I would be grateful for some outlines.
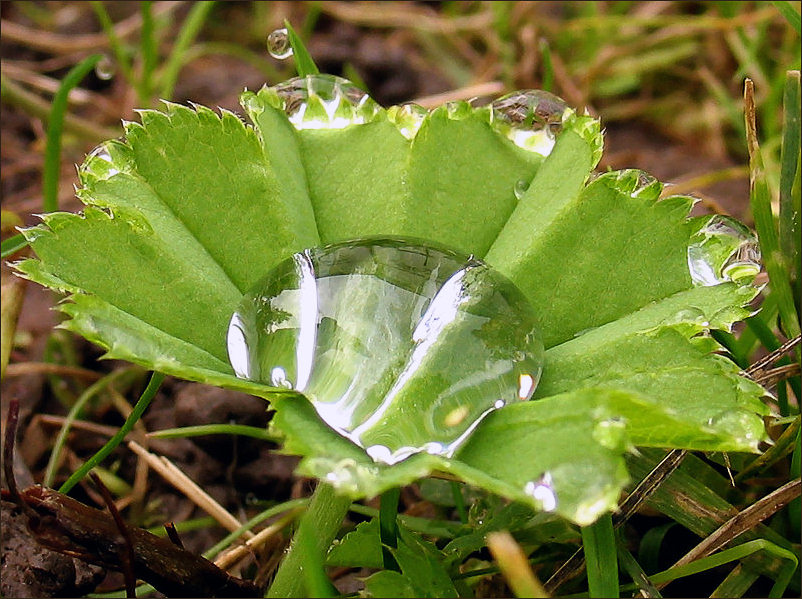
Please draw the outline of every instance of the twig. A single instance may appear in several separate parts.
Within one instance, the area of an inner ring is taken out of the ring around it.
[[[134,573],[133,565],[135,560],[133,539],[130,530],[126,525],[117,507],[111,494],[100,478],[95,472],[91,472],[90,476],[101,495],[123,539],[124,546],[120,548],[120,560],[124,576],[126,589],[126,598],[136,598],[136,579]]]

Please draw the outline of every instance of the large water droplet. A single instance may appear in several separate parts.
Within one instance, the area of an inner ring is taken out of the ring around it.
[[[556,510],[558,502],[556,493],[553,487],[552,477],[550,473],[546,472],[536,480],[527,482],[524,487],[524,493],[530,496],[537,501],[542,510],[548,512]]]
[[[742,284],[749,284],[759,272],[761,267],[761,254],[757,239],[746,226],[731,217],[720,215],[711,216],[690,240],[687,253],[688,266],[693,283],[698,286],[710,286],[730,281]]]
[[[540,90],[524,90],[505,95],[492,103],[492,123],[494,127],[521,148],[546,156],[551,152],[557,136],[562,129],[564,120],[572,111],[564,101],[556,95]]]
[[[487,415],[508,403],[530,399],[542,371],[543,348],[534,312],[520,291],[508,280],[481,262],[448,250],[398,238],[380,238],[340,243],[296,254],[276,267],[245,296],[229,325],[228,354],[236,375],[278,387],[287,386],[303,393],[328,425],[361,447],[377,462],[391,464],[422,452],[450,457]]]
[[[415,103],[408,103],[388,108],[387,113],[388,118],[398,129],[400,133],[410,140],[414,138],[428,113],[427,109]]]
[[[268,35],[266,43],[269,54],[276,59],[285,59],[293,55],[293,50],[289,39],[288,30],[285,28],[280,28],[273,31]]]
[[[95,65],[94,69],[96,77],[101,80],[106,81],[111,80],[114,76],[116,72],[116,65],[113,59],[109,56],[104,54]]]
[[[373,121],[383,110],[370,96],[346,79],[330,75],[317,74],[294,78],[268,89],[278,100],[279,105],[286,113],[289,119],[297,129],[337,129],[356,124],[361,124]]]

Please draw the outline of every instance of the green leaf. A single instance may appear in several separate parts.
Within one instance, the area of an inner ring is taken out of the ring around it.
[[[458,593],[440,560],[440,553],[434,545],[422,539],[417,535],[401,527],[398,548],[388,548],[401,568],[401,573],[387,570],[372,575],[365,580],[365,590],[370,597],[407,597],[411,598],[426,597],[459,597]]]
[[[362,567],[378,569],[382,568],[383,564],[382,550],[379,527],[379,522],[376,517],[369,521],[358,524],[355,529],[344,536],[342,540],[332,545],[326,557],[326,566],[355,567]]]
[[[420,129],[410,129],[399,109],[386,110],[367,104],[342,79],[300,80],[312,111],[334,111],[307,121],[324,128],[295,128],[282,108],[285,101],[273,87],[242,94],[242,103],[256,127],[248,126],[232,113],[167,104],[163,112],[142,111],[142,124],[126,123],[127,140],[104,143],[79,169],[84,214],[53,213],[24,233],[38,256],[16,264],[20,274],[71,296],[58,307],[70,317],[63,325],[107,349],[107,356],[127,360],[164,373],[240,390],[271,399],[276,413],[271,427],[285,438],[284,451],[302,456],[299,472],[329,481],[340,493],[353,497],[372,496],[440,471],[534,509],[550,511],[585,526],[613,508],[628,478],[623,457],[633,446],[752,451],[763,437],[761,388],[743,379],[707,334],[710,329],[727,329],[750,313],[744,308],[757,294],[754,288],[730,283],[693,288],[687,262],[688,241],[698,225],[686,218],[692,200],[678,196],[657,201],[663,186],[640,171],[608,172],[587,181],[601,154],[599,123],[588,117],[570,117],[548,158],[521,149],[495,128],[489,111],[458,103],[425,114],[412,110]],[[390,467],[374,462],[363,450],[325,424],[305,397],[235,377],[228,363],[225,338],[230,318],[246,290],[291,253],[335,240],[379,234],[416,236],[482,256],[517,284],[536,308],[547,349],[544,373],[534,401],[507,406],[488,415],[453,457],[417,454]],[[532,182],[517,202],[518,181]],[[326,104],[325,93],[335,94],[336,104]]]

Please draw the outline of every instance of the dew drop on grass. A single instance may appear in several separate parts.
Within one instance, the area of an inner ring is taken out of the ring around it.
[[[228,356],[237,376],[279,387],[286,386],[303,393],[329,426],[367,451],[375,461],[391,465],[419,452],[451,457],[487,415],[509,403],[530,399],[539,381],[543,362],[543,347],[533,308],[510,281],[480,261],[446,249],[403,238],[373,238],[340,243],[297,253],[274,268],[244,298],[229,324]]]
[[[330,75],[318,74],[294,78],[270,88],[271,92],[277,97],[290,122],[298,129],[339,129],[351,125],[372,122],[383,110],[368,94],[346,79]]]
[[[103,55],[95,65],[94,69],[96,77],[101,80],[106,81],[111,80],[114,76],[116,72],[116,65],[113,59],[107,55]]]
[[[564,101],[556,95],[540,90],[523,90],[508,94],[494,101],[491,106],[493,127],[521,148],[546,156],[551,152],[557,136],[562,129],[564,117],[573,112]]]
[[[687,252],[688,266],[693,283],[697,286],[711,286],[730,281],[741,284],[750,284],[761,269],[761,254],[757,239],[746,226],[731,217],[720,215],[714,215],[691,237]]]
[[[268,36],[266,42],[268,52],[273,58],[280,59],[285,59],[293,55],[293,50],[289,39],[288,30],[285,28],[280,28],[271,32]]]

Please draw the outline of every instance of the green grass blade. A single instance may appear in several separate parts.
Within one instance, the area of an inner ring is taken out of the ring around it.
[[[740,560],[759,551],[764,551],[786,562],[778,574],[768,596],[772,598],[782,596],[798,564],[798,560],[792,552],[764,539],[756,539],[684,565],[672,568],[656,574],[650,577],[653,583],[658,584],[665,583],[680,578],[703,572],[724,564]]]
[[[152,2],[148,0],[141,3],[142,29],[140,38],[140,51],[142,58],[142,70],[139,88],[140,101],[149,106],[151,102],[152,86],[152,79],[158,56],[157,53],[157,43],[154,30],[155,30],[152,8]]]
[[[619,562],[641,591],[642,596],[657,598],[663,597],[645,573],[642,567],[635,559],[625,545],[619,530],[616,534],[616,542]]]
[[[790,2],[786,0],[774,1],[772,3],[795,30],[799,34],[801,31],[802,26],[801,24],[800,13],[795,10]]]
[[[160,99],[171,100],[179,72],[184,63],[185,54],[195,39],[209,14],[216,4],[213,0],[194,3],[176,38],[175,44],[162,73]]]
[[[615,538],[611,514],[606,514],[594,523],[581,529],[588,576],[589,593],[590,597],[619,598],[618,568]]]
[[[302,77],[305,76],[319,74],[319,70],[303,42],[292,27],[289,21],[285,20],[285,26],[287,30],[289,41],[293,51],[293,55],[298,75]]]
[[[67,110],[68,93],[89,73],[102,58],[102,54],[95,54],[86,58],[73,67],[65,77],[53,98],[48,126],[43,177],[43,212],[52,212],[58,210],[58,187],[60,171],[61,147],[61,141],[65,114]]]
[[[759,577],[760,575],[744,567],[743,564],[738,564],[718,586],[710,595],[711,599],[718,598],[733,598],[742,597],[749,589]]]
[[[17,234],[1,242],[0,247],[0,258],[5,258],[15,253],[28,245],[28,242],[22,234]]]
[[[772,292],[776,294],[780,317],[786,335],[790,338],[800,334],[800,330],[789,279],[789,268],[785,266],[779,243],[778,235],[771,206],[771,194],[765,174],[757,138],[754,96],[754,86],[751,80],[747,79],[745,85],[745,117],[749,155],[750,179],[750,201],[766,270],[769,276]]]
[[[52,487],[55,477],[61,454],[61,450],[66,442],[67,436],[75,420],[80,416],[81,412],[88,402],[100,392],[129,371],[130,370],[118,370],[102,378],[86,389],[78,398],[69,410],[61,429],[57,437],[50,455],[43,480],[44,487]]]
[[[203,553],[203,557],[209,560],[213,560],[217,555],[229,546],[245,532],[250,530],[259,524],[268,519],[281,513],[305,507],[309,503],[309,498],[301,498],[284,502],[271,507],[263,511],[252,518],[236,530],[231,532],[223,539]]]
[[[116,33],[113,23],[102,1],[92,0],[90,4],[107,38],[113,54],[117,67],[121,72],[128,83],[137,90],[137,95],[141,98],[139,91],[138,84],[133,74],[131,61],[127,55],[119,38]]]
[[[780,244],[791,273],[792,286],[798,304],[800,290],[799,279],[802,268],[802,238],[799,234],[802,230],[802,212],[800,184],[800,113],[801,109],[800,90],[800,71],[787,71],[783,95],[784,115],[780,172],[780,212],[779,228]]]
[[[115,435],[97,452],[69,477],[60,488],[58,492],[67,493],[95,466],[108,456],[124,439],[138,421],[156,394],[164,378],[164,374],[153,372],[150,381],[125,422]]]

